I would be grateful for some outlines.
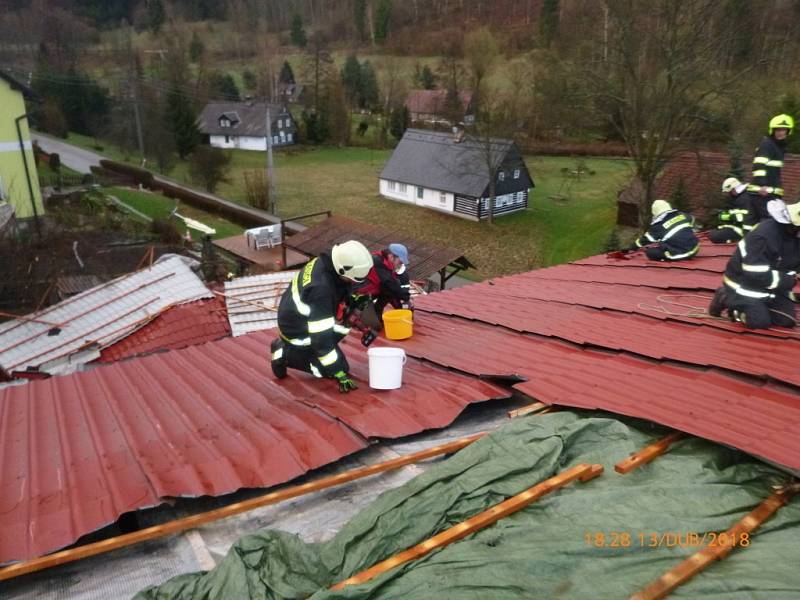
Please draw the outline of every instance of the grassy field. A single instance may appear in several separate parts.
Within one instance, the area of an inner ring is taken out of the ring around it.
[[[295,147],[275,152],[279,215],[285,217],[329,209],[362,221],[396,229],[400,233],[459,248],[479,269],[471,275],[477,279],[566,262],[600,252],[614,226],[617,192],[630,180],[630,162],[621,159],[589,158],[583,160],[585,173],[578,178],[566,175],[577,168],[577,159],[566,157],[524,157],[536,183],[526,211],[499,218],[493,225],[472,222],[444,214],[383,199],[377,194],[377,176],[392,151],[358,147],[333,148]],[[259,152],[234,150],[229,182],[220,185],[216,194],[238,202],[245,202],[244,171],[265,168],[266,156]],[[218,228],[219,235],[236,233],[242,229],[200,210],[196,217],[189,207],[181,207],[181,212]],[[131,204],[144,212],[155,210],[152,195],[135,196]],[[182,161],[169,175],[177,180],[189,183],[186,163]],[[71,136],[69,141],[91,149],[95,142],[89,138]],[[108,144],[104,144],[103,154],[120,159],[125,157]],[[168,200],[169,211],[174,204]]]
[[[175,201],[158,194],[119,187],[112,187],[104,190],[109,194],[114,196],[123,202],[154,219],[167,219],[175,206]],[[183,216],[197,220],[217,230],[214,239],[223,238],[242,233],[244,228],[215,215],[181,203],[178,207],[178,212]],[[181,222],[176,219],[176,223],[181,231],[185,229]]]

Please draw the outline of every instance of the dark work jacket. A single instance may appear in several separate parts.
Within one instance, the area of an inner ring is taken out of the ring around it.
[[[762,139],[753,159],[752,181],[748,187],[748,191],[757,192],[761,187],[765,187],[769,195],[781,198],[784,192],[782,185],[781,172],[783,165],[785,150],[785,144],[778,141],[771,136],[767,136]]]
[[[344,369],[347,363],[341,351],[338,347],[338,343],[350,330],[335,321],[339,304],[345,300],[350,293],[350,285],[339,277],[334,268],[329,254],[323,252],[319,257],[310,261],[294,278],[291,284],[285,291],[281,298],[278,310],[278,328],[283,339],[289,343],[301,347],[312,347],[323,368],[321,375],[329,377]]]
[[[678,210],[672,209],[653,219],[649,228],[641,237],[636,240],[635,245],[640,248],[652,243],[659,243],[668,251],[672,258],[680,258],[680,255],[695,252],[699,244],[692,228],[694,219],[691,215]]]
[[[757,208],[760,204],[766,205],[762,198],[755,194],[745,190],[738,194],[733,193],[729,194],[728,205],[726,209],[720,213],[720,228],[730,228],[737,232],[741,238],[748,232],[762,219]]]
[[[778,294],[791,291],[795,284],[795,273],[800,266],[800,241],[795,234],[796,228],[790,225],[779,223],[772,218],[761,222],[739,242],[726,267],[724,281],[727,286],[743,297],[758,300],[773,298]]]
[[[399,275],[395,272],[393,265],[387,255],[387,251],[373,252],[373,266],[370,270],[364,283],[355,288],[355,293],[377,297],[385,297],[407,303],[410,297],[410,286],[407,271]]]

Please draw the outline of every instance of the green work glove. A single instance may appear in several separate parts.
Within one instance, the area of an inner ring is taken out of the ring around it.
[[[358,389],[358,386],[354,380],[348,374],[343,371],[338,371],[334,376],[338,383],[340,393],[347,393],[353,390]]]

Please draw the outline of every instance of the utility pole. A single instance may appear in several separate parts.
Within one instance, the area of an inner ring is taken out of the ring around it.
[[[134,55],[134,50],[132,41],[132,37],[128,37],[128,44],[129,68],[129,83],[133,106],[138,145],[141,159],[141,166],[145,165],[145,157],[144,144],[139,107],[138,84],[136,80],[138,76],[138,57]]]
[[[266,104],[266,124],[267,146],[267,172],[269,195],[269,212],[276,216],[277,204],[276,189],[274,177],[274,168],[272,146],[271,113],[269,101]]]

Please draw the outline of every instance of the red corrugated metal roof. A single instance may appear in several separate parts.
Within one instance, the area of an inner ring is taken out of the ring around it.
[[[111,522],[126,511],[158,504],[164,497],[223,494],[243,487],[264,487],[284,482],[367,446],[367,436],[397,437],[449,424],[468,403],[510,395],[501,388],[413,360],[406,363],[403,389],[377,392],[368,389],[366,353],[355,338],[343,342],[355,376],[363,387],[347,395],[339,394],[332,382],[297,373],[278,382],[269,371],[266,347],[274,334],[267,331],[105,365],[89,371],[0,389],[0,549],[0,563],[37,556],[72,543],[82,535]]]
[[[218,296],[211,299],[191,302],[173,307],[162,313],[144,326],[120,341],[102,350],[100,358],[95,362],[113,362],[134,356],[146,354],[162,350],[177,349],[200,344],[230,336],[231,332],[224,303]]]
[[[571,264],[498,279],[418,298],[414,338],[401,343],[408,353],[448,367],[479,375],[520,375],[529,380],[513,386],[543,402],[579,407],[598,408],[651,420],[736,447],[793,469],[800,469],[800,379],[795,370],[800,351],[800,331],[777,328],[767,331],[748,331],[738,324],[692,315],[707,306],[711,290],[719,285],[730,247],[703,244],[699,258],[679,263],[654,263],[638,258],[627,261],[597,256]]]

